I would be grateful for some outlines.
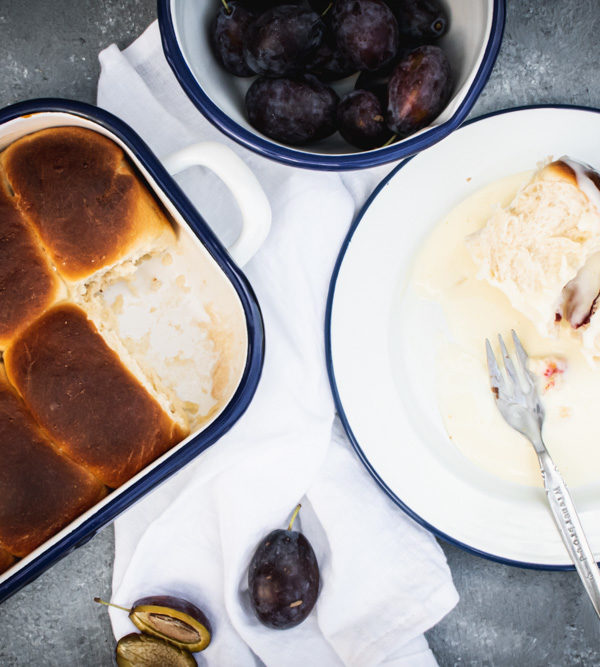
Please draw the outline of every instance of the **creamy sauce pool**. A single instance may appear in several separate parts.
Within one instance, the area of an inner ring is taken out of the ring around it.
[[[441,304],[448,323],[448,337],[439,341],[437,349],[437,398],[446,429],[452,442],[472,461],[501,478],[522,484],[541,486],[541,478],[536,456],[529,442],[506,424],[498,411],[491,394],[485,356],[484,339],[489,338],[498,353],[497,334],[501,333],[508,344],[511,328],[516,330],[530,356],[534,370],[540,373],[540,390],[546,413],[543,438],[560,471],[572,487],[600,480],[600,367],[592,366],[582,354],[579,342],[564,329],[557,338],[543,338],[527,318],[514,309],[501,291],[476,278],[477,269],[464,242],[466,236],[482,228],[496,206],[507,206],[522,186],[531,178],[533,172],[526,172],[503,179],[480,190],[459,204],[432,232],[416,257],[410,283],[418,295]],[[564,372],[553,377],[543,377],[542,372],[549,368],[547,356],[566,364]],[[554,387],[543,389],[554,381]]]

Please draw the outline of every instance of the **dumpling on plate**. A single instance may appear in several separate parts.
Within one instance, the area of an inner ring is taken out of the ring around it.
[[[510,300],[514,307],[528,317],[543,335],[551,335],[562,320],[574,329],[587,326],[593,318],[596,300],[600,291],[600,175],[587,165],[565,157],[541,167],[507,207],[497,209],[482,229],[467,238],[467,246],[478,267],[478,277],[501,289]],[[594,344],[582,331],[584,345]]]

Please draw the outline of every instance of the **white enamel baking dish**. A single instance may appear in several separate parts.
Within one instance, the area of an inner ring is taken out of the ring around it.
[[[220,393],[220,402],[199,406],[208,412],[193,428],[189,436],[126,483],[0,576],[0,601],[12,594],[74,548],[88,541],[104,525],[219,439],[240,417],[252,400],[261,372],[264,350],[264,334],[261,313],[252,289],[238,267],[248,261],[262,243],[270,227],[270,210],[268,202],[257,180],[240,159],[226,147],[214,143],[196,144],[168,158],[163,166],[139,137],[124,123],[107,112],[92,106],[65,100],[45,99],[16,104],[0,111],[0,150],[20,137],[35,131],[55,126],[78,126],[91,129],[107,136],[121,146],[171,218],[178,231],[178,251],[174,253],[169,267],[153,267],[162,282],[183,278],[181,287],[186,296],[170,318],[165,316],[155,325],[147,307],[143,320],[138,311],[128,320],[127,306],[119,323],[124,328],[143,325],[175,339],[162,341],[162,346],[196,345],[198,337],[176,339],[178,330],[190,330],[191,326],[179,326],[175,320],[184,312],[199,310],[194,316],[200,319],[209,310],[212,320],[219,322],[220,333],[227,336],[227,376]],[[227,252],[169,174],[183,170],[192,165],[202,165],[211,169],[225,182],[239,205],[242,216],[242,232]],[[205,390],[195,382],[188,382],[185,391],[198,393]],[[196,370],[193,364],[178,371],[183,378]],[[148,291],[137,301],[144,302],[155,297]],[[215,355],[220,354],[217,343],[211,341]],[[161,303],[168,301],[168,292]]]

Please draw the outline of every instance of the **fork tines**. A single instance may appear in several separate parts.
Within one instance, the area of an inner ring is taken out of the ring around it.
[[[522,344],[515,331],[511,331],[516,354],[517,364],[517,368],[508,352],[502,336],[499,334],[498,339],[506,373],[511,382],[511,388],[513,392],[522,392],[527,393],[535,388],[535,384],[533,376],[527,367],[528,356]],[[491,346],[489,339],[486,339],[486,352],[492,390],[496,398],[499,398],[499,393],[507,391],[508,387],[504,376],[499,367]],[[524,381],[526,389],[523,389],[521,379]]]

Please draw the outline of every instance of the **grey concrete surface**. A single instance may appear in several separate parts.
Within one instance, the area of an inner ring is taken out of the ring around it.
[[[99,75],[98,52],[112,43],[124,48],[156,18],[156,2],[151,0],[0,0],[0,102],[2,106],[34,97],[62,97],[95,103],[96,83]]]
[[[449,545],[444,546],[461,599],[458,607],[427,635],[440,665],[556,666],[600,664],[600,628],[574,574],[520,570],[486,561]],[[155,17],[155,0],[0,0],[0,106],[33,97],[58,96],[93,102],[98,73],[97,52],[114,41],[122,48],[135,38]],[[108,528],[0,606],[0,665],[91,666],[112,664],[114,643],[105,610],[91,601],[95,595],[110,596],[113,531]],[[600,107],[600,69],[599,65],[600,3],[596,0],[508,0],[505,39],[493,74],[472,115],[510,106],[537,103],[570,103]]]

